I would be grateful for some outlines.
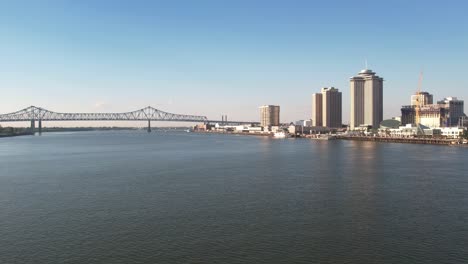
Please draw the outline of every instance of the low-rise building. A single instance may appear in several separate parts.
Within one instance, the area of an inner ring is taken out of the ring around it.
[[[466,128],[460,127],[444,127],[446,128],[441,128],[441,134],[443,137],[456,139],[460,138],[464,135]]]
[[[312,125],[312,120],[308,119],[310,120],[299,120],[294,123],[296,125],[307,127],[313,126]]]
[[[195,125],[193,129],[196,131],[208,131],[213,129],[217,125],[209,124],[199,124]]]
[[[396,137],[410,137],[419,136],[440,137],[454,139],[461,138],[464,134],[467,128],[461,127],[448,127],[430,128],[426,126],[422,125],[416,126],[412,124],[407,124],[396,129],[392,128],[383,128],[379,129],[379,136]]]

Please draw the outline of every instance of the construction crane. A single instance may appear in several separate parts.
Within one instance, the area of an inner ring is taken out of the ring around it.
[[[423,105],[422,98],[422,92],[421,92],[423,76],[423,72],[421,71],[419,76],[418,87],[416,93],[417,97],[416,95],[415,113],[415,125],[418,126],[419,126],[420,122],[420,118],[421,106]]]

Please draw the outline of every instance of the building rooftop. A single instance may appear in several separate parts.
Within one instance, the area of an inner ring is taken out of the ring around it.
[[[383,78],[380,77],[376,75],[376,73],[369,69],[364,69],[360,71],[356,76],[350,77],[351,80],[359,80],[376,79],[381,79],[383,82]]]
[[[322,89],[321,87],[321,92],[331,91],[338,92],[338,89],[334,87],[323,87]]]
[[[364,69],[359,72],[361,74],[373,74],[372,70],[368,69]]]

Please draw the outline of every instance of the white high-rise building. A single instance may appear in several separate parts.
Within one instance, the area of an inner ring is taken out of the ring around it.
[[[260,118],[260,122],[262,127],[277,126],[281,125],[280,124],[280,107],[275,105],[265,105],[260,107],[260,113],[261,117]]]
[[[350,78],[351,113],[350,120],[350,128],[353,129],[362,125],[369,125],[373,128],[378,128],[383,118],[383,78],[376,75],[376,73],[368,69],[360,71],[358,75]]]

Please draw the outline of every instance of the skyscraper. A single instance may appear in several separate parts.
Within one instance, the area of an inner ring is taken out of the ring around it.
[[[312,95],[312,126],[321,126],[323,125],[322,118],[322,93],[316,93]]]
[[[322,88],[322,121],[324,127],[336,128],[340,128],[342,125],[342,93],[337,89],[333,87],[327,88]]]
[[[275,105],[265,105],[260,107],[260,115],[261,113],[260,122],[262,127],[277,126],[279,126],[280,122],[280,107]]]
[[[351,105],[350,128],[353,129],[362,125],[370,125],[374,128],[378,128],[380,123],[383,119],[383,78],[376,75],[376,73],[368,69],[360,71],[358,75],[350,78],[351,98]]]
[[[312,126],[321,126],[333,128],[337,128],[341,127],[342,123],[342,95],[340,91],[332,86],[327,88],[322,88],[320,93],[316,93],[312,95],[312,121],[313,119]]]

